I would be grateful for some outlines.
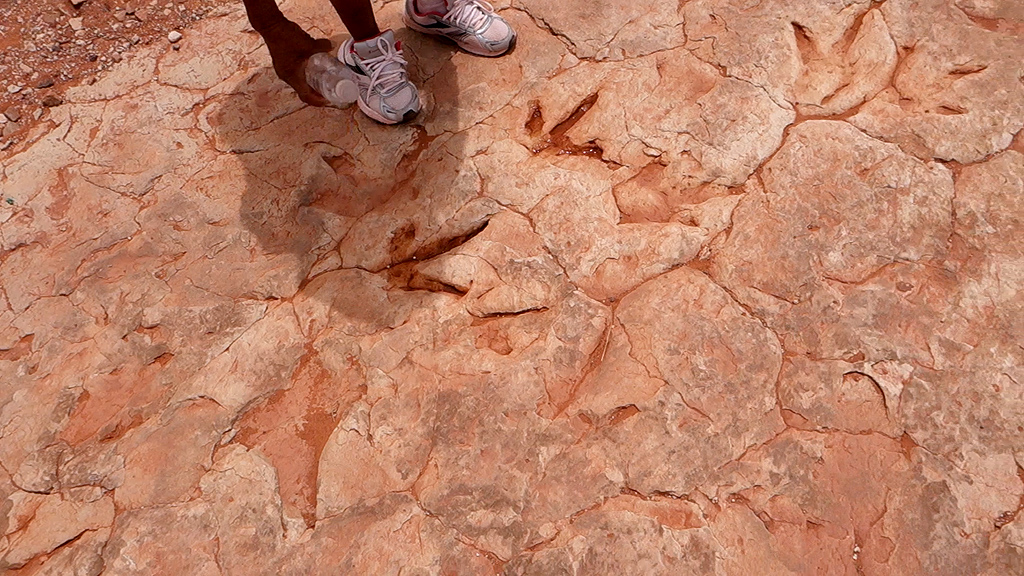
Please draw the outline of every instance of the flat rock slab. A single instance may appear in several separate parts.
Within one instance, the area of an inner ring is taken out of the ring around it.
[[[396,28],[424,97],[424,112],[410,124],[384,128],[357,111],[305,107],[273,73],[267,53],[238,5],[190,29],[185,43],[146,46],[90,84],[77,87],[0,160],[0,565],[23,574],[523,574],[987,574],[1024,574],[1024,243],[1024,13],[1013,0],[603,2],[526,0],[496,5],[521,34],[513,55],[481,60],[401,27],[399,2],[375,2],[381,24]],[[344,35],[328,1],[292,0],[282,8],[310,31],[339,41]]]

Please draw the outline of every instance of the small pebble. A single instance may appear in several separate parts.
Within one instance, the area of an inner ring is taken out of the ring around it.
[[[78,8],[87,0],[70,0],[71,4],[76,8]]]
[[[83,29],[83,17],[78,17],[76,18],[69,18],[68,22],[72,30],[77,32]]]
[[[171,31],[167,37],[169,42],[175,43],[181,40],[183,36],[180,32],[176,31]]]
[[[37,108],[33,113],[32,115],[35,120],[39,120],[43,115],[44,113],[44,109],[42,108]]]
[[[43,98],[41,102],[43,106],[48,107],[54,107],[59,106],[63,104],[63,100],[59,97],[51,94]]]
[[[48,88],[54,85],[54,79],[51,77],[46,77],[36,84],[36,89],[43,89]]]
[[[21,114],[19,110],[13,107],[7,109],[4,113],[5,117],[12,122],[17,122],[21,119]]]
[[[22,87],[17,85],[9,85],[7,88],[8,93],[13,94],[20,92],[22,89]]]

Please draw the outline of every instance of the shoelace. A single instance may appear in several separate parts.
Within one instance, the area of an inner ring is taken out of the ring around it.
[[[474,31],[479,31],[489,19],[493,11],[493,6],[482,0],[455,0],[453,6],[445,16],[445,19],[450,21],[457,26]]]
[[[382,86],[382,94],[396,89],[405,84],[407,80],[406,66],[407,62],[403,57],[403,51],[394,47],[383,38],[377,38],[376,45],[382,56],[365,59],[361,61],[371,72],[369,87],[371,94],[377,85]]]

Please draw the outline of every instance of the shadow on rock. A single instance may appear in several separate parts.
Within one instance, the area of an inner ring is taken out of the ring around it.
[[[384,127],[365,116],[355,105],[345,110],[305,106],[269,67],[241,74],[204,114],[217,149],[224,152],[206,171],[210,182],[197,185],[198,193],[222,199],[218,204],[236,207],[238,212],[222,214],[223,223],[237,222],[242,230],[216,259],[234,270],[214,270],[214,274],[244,278],[246,295],[255,299],[288,301],[277,307],[289,332],[282,340],[307,350],[284,371],[290,384],[253,406],[238,423],[237,442],[262,452],[275,465],[285,516],[301,517],[308,527],[317,523],[321,453],[342,416],[365,392],[366,373],[355,361],[355,336],[372,334],[401,325],[424,298],[438,295],[416,290],[413,268],[428,252],[442,250],[485,225],[493,210],[465,209],[480,204],[480,180],[475,170],[467,168],[461,137],[455,137],[437,124],[458,109],[459,86],[451,60],[455,47],[396,27],[396,36],[404,43],[411,78],[419,87],[424,108],[412,123]],[[232,189],[223,183],[244,182],[244,189]],[[332,38],[337,47],[344,38]],[[304,423],[296,429],[296,416]]]
[[[460,178],[462,150],[456,139],[436,140],[449,135],[430,128],[438,114],[457,109],[458,85],[454,67],[448,64],[455,47],[399,28],[395,33],[405,46],[411,78],[420,90],[424,109],[411,123],[385,127],[366,117],[355,105],[347,109],[306,107],[269,67],[251,72],[224,94],[220,104],[206,116],[219,150],[234,153],[225,157],[230,165],[219,167],[235,174],[234,181],[245,181],[245,190],[222,190],[215,193],[238,196],[239,222],[252,236],[240,239],[246,250],[258,256],[248,274],[261,275],[265,281],[256,281],[257,298],[291,298],[316,275],[341,268],[354,268],[377,274],[405,261],[412,261],[438,242],[429,223],[414,221],[425,214],[424,206],[444,209]],[[339,312],[356,320],[368,310],[357,306]],[[334,37],[336,47],[345,38]]]

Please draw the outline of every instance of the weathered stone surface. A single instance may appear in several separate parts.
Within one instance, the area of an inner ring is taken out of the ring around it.
[[[182,504],[177,506],[148,508],[128,511],[119,514],[115,527],[103,552],[104,574],[161,573],[171,570],[182,570],[188,573],[205,576],[221,574],[217,557],[217,518],[207,504]],[[164,526],[161,531],[154,530],[153,526]]]
[[[139,508],[190,500],[200,478],[208,467],[214,446],[226,428],[225,421],[226,411],[212,400],[202,399],[197,401],[178,403],[160,418],[152,420],[127,434],[120,445],[124,460],[124,480],[115,492],[118,503],[123,508]]]
[[[266,560],[279,554],[284,542],[285,526],[282,520],[281,503],[277,488],[278,482],[274,469],[259,453],[247,450],[237,445],[231,445],[218,453],[210,471],[199,481],[203,499],[212,503],[211,512],[217,520],[216,555],[220,572],[260,575],[280,574],[278,567]]]
[[[1006,148],[1024,124],[1024,84],[1020,80],[1024,72],[1024,45],[1021,41],[1020,15],[1005,7],[998,13],[1015,19],[1016,27],[1008,31],[987,24],[984,10],[975,18],[952,0],[930,0],[926,2],[887,2],[880,8],[902,55],[891,85],[861,109],[850,121],[869,133],[900,144],[905,149],[923,158],[975,162]],[[990,3],[993,11],[998,6],[1012,6],[1011,2]]]
[[[78,501],[74,499],[65,499],[62,495],[52,494],[42,499],[33,506],[30,519],[26,525],[7,535],[8,547],[0,563],[6,569],[23,567],[29,560],[39,555],[51,553],[60,546],[86,532],[109,527],[114,519],[114,501],[108,496],[92,500]]]
[[[591,58],[620,60],[644,55],[682,45],[685,40],[678,5],[652,0],[642,0],[631,4],[608,2],[596,4],[575,0],[566,2],[550,3],[537,0],[521,0],[515,3],[569,45],[577,57],[587,59]]]
[[[150,94],[131,99],[113,99],[106,104],[98,126],[99,132],[85,151],[81,170],[84,177],[92,183],[130,197],[140,197],[152,190],[157,179],[178,170],[193,172],[193,165],[183,160],[198,155],[199,143],[190,136],[189,129],[194,127],[195,118],[181,113],[194,106],[198,97],[187,92],[154,85]]]
[[[625,574],[629,573],[660,574],[683,573],[706,574],[715,573],[719,563],[718,555],[723,551],[710,531],[703,527],[699,510],[693,504],[672,502],[619,504],[618,499],[609,502],[596,511],[589,511],[577,518],[568,532],[559,535],[552,544],[506,566],[505,574],[539,575],[556,574]]]
[[[258,38],[254,35],[244,34],[245,29],[249,27],[245,20],[238,18],[218,18],[205,28],[202,35],[190,35],[188,41],[192,49],[185,51],[176,50],[168,51],[158,60],[156,72],[159,81],[163,84],[191,90],[206,90],[216,87],[226,78],[244,69],[259,65],[254,53],[258,45]],[[237,42],[223,43],[225,37],[237,38]],[[179,41],[182,36],[178,33]]]
[[[777,102],[788,102],[806,115],[829,115],[842,113],[872,98],[889,83],[897,62],[897,51],[882,13],[867,0],[845,0],[826,2],[763,2],[753,6],[732,0],[700,0],[685,4],[684,13],[688,45],[698,57],[723,67],[726,73],[765,88]],[[758,29],[758,34],[751,36],[745,30]]]
[[[776,103],[763,89],[740,80],[722,76],[715,67],[702,61],[681,48],[631,60],[624,64],[582,62],[559,75],[560,83],[556,86],[545,86],[520,95],[513,103],[532,108],[539,119],[528,127],[533,139],[524,139],[532,149],[572,152],[579,147],[596,146],[603,159],[631,168],[640,168],[652,162],[649,150],[660,152],[657,161],[667,166],[685,188],[708,182],[738,186],[778,147],[784,128],[794,119],[794,112]],[[526,122],[535,116],[525,116],[520,122]]]
[[[615,312],[614,351],[580,388],[585,400],[576,405],[593,420],[620,421],[606,431],[610,451],[617,454],[628,487],[644,494],[658,493],[687,494],[711,471],[775,435],[783,425],[776,406],[775,383],[779,376],[782,351],[776,337],[756,319],[750,316],[722,289],[700,272],[685,267],[650,281],[622,300]],[[620,383],[639,373],[640,386],[623,387]]]
[[[494,566],[490,558],[460,542],[436,519],[424,513],[408,495],[395,494],[351,508],[343,514],[325,520],[292,558],[288,558],[278,573],[292,575],[310,574],[325,575],[351,571],[358,573],[396,575],[403,572],[464,575],[493,573]]]
[[[594,177],[592,181],[555,188],[529,213],[540,236],[565,269],[570,279],[598,300],[618,297],[649,279],[694,259],[708,238],[708,230],[679,223],[619,223],[621,218],[609,182]],[[579,214],[580,220],[567,221],[563,216],[568,213]]]
[[[385,128],[353,110],[307,108],[273,73],[267,53],[236,3],[186,30],[186,43],[144,47],[92,83],[76,87],[0,157],[0,565],[18,574],[629,574],[1015,574],[1023,571],[1024,298],[1024,152],[1020,3],[1004,0],[634,3],[498,2],[521,36],[515,52],[485,61],[400,26],[400,2],[374,1],[381,26],[397,28],[425,106],[415,122]],[[282,9],[317,36],[344,39],[330,2],[289,0]]]
[[[762,177],[765,191],[745,197],[734,215],[734,228],[717,261],[716,273],[731,287],[735,283],[750,286],[766,296],[795,306],[810,299],[815,289],[825,281],[850,284],[862,282],[889,263],[942,259],[950,232],[950,204],[953,193],[951,173],[940,165],[926,164],[901,153],[895,146],[878,143],[845,123],[812,120],[795,128],[784,146],[765,167]],[[758,242],[749,242],[756,235]]]
[[[725,73],[766,88],[778,102],[789,102],[805,115],[816,116],[854,112],[851,122],[871,134],[900,144],[905,150],[924,158],[973,162],[1006,148],[1024,124],[1024,86],[1017,80],[1021,75],[1020,15],[1012,2],[960,2],[946,1],[874,3],[863,0],[824,2],[762,2],[753,7],[729,0],[701,0],[684,6],[688,46],[701,58],[724,68]],[[756,29],[760,32],[752,38],[745,30]]]
[[[744,528],[764,535],[739,543],[740,565],[752,565],[778,573],[811,573],[825,571],[872,574],[933,572],[938,573],[979,573],[984,564],[988,533],[971,531],[969,517],[964,514],[959,474],[950,470],[948,464],[917,448],[901,447],[901,443],[877,434],[815,433],[789,431],[722,470],[724,476],[735,478],[735,482],[716,480],[715,511],[708,521],[713,532],[733,533]]]
[[[1002,321],[1005,328],[1019,336],[1017,321],[1023,312],[1020,292],[1024,282],[1024,225],[1018,216],[1024,208],[1024,155],[1016,151],[1009,151],[994,158],[989,162],[965,168],[956,184],[956,196],[954,200],[955,228],[958,237],[964,244],[966,260],[965,267],[970,277],[962,291],[965,305],[977,314],[992,313]]]

